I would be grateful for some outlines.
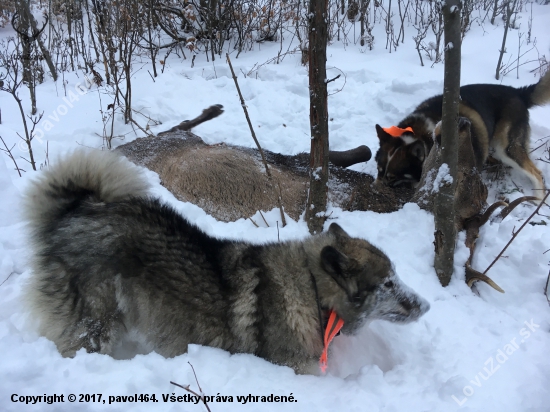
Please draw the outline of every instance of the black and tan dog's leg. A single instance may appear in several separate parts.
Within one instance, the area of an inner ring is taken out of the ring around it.
[[[496,125],[495,132],[493,137],[492,144],[495,150],[494,156],[506,165],[511,167],[520,172],[525,176],[529,178],[533,185],[534,196],[542,199],[544,196],[544,185],[542,173],[535,165],[529,156],[530,127],[528,122],[529,118],[527,108],[520,101],[512,101],[504,111],[504,115]]]

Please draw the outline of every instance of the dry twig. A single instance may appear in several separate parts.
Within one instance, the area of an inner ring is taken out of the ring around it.
[[[526,220],[518,230],[512,233],[512,236],[510,240],[483,273],[484,276],[501,256],[510,245],[520,232],[538,212],[550,194],[550,190],[540,203],[535,210]]]
[[[0,150],[4,151],[12,160],[15,166],[15,169],[18,173],[20,177],[22,177],[21,173],[22,172],[20,171],[24,169],[20,169],[15,160],[11,151],[15,146],[15,143],[11,148],[8,148],[5,142],[1,136],[0,135],[0,140],[1,140],[5,148],[6,149],[1,149],[0,147]]]
[[[490,268],[502,254],[508,245],[503,250],[500,254],[484,273],[480,272],[471,267],[477,237],[478,239],[479,228],[485,224],[489,219],[494,211],[499,207],[505,206],[497,217],[501,220],[505,218],[511,211],[524,201],[538,200],[538,198],[531,196],[524,196],[508,204],[502,201],[495,202],[482,214],[469,219],[465,222],[466,232],[466,245],[470,250],[470,255],[465,265],[466,273],[466,282],[469,287],[473,286],[476,281],[483,281],[499,292],[504,293],[504,290],[499,286],[490,278],[486,274]]]
[[[198,380],[195,370],[193,366],[190,362],[188,362],[192,369],[194,374],[197,385],[199,389],[200,394],[190,389],[190,385],[181,385],[172,381],[170,381],[170,383],[181,388],[198,397],[203,401],[208,412],[212,412],[211,411],[205,399],[204,394]]]
[[[245,102],[239,87],[237,78],[230,60],[229,54],[227,52],[226,57],[234,81],[237,89],[240,100],[252,137],[255,142],[258,149],[260,153],[269,181],[273,183],[272,175],[271,174],[263,151],[255,134],[246,106]],[[287,226],[286,225],[286,221],[282,204],[282,197],[280,185],[279,186],[279,195],[277,200],[281,215],[282,223],[283,227]]]
[[[259,226],[251,217],[247,218],[253,223],[255,227],[259,228]]]
[[[261,216],[267,227],[270,227],[263,214],[261,211],[261,209],[259,212]]]

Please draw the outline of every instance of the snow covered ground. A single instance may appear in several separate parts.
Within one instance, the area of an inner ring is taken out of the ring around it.
[[[198,390],[189,361],[195,368],[204,394],[214,397],[209,404],[212,411],[244,410],[255,411],[287,410],[304,411],[550,411],[550,308],[543,292],[548,274],[550,240],[549,217],[540,215],[533,220],[539,225],[528,225],[488,274],[507,292],[500,294],[483,283],[477,286],[479,297],[465,285],[463,266],[469,252],[459,239],[455,260],[456,268],[451,285],[442,289],[433,270],[433,218],[412,203],[392,214],[331,210],[333,219],[352,235],[363,237],[381,248],[391,257],[401,278],[431,303],[431,309],[418,323],[402,326],[376,320],[355,336],[338,336],[334,341],[326,377],[296,376],[291,369],[274,365],[251,355],[233,355],[210,347],[190,346],[189,353],[167,360],[154,353],[125,361],[80,351],[74,359],[61,358],[53,343],[37,335],[22,303],[22,288],[30,276],[25,224],[19,215],[21,194],[36,172],[27,171],[20,179],[8,157],[0,155],[0,391],[0,410],[117,411],[135,410],[184,411],[205,410],[204,406],[186,402],[165,402],[163,396],[188,394],[171,384],[171,380]],[[340,151],[365,143],[375,152],[378,147],[374,124],[395,125],[419,102],[442,91],[443,65],[421,67],[411,37],[391,55],[384,47],[385,33],[378,31],[374,51],[363,51],[359,46],[334,43],[328,49],[329,78],[345,73],[345,88],[329,97],[330,145]],[[205,140],[254,147],[225,58],[208,63],[200,55],[192,69],[190,62],[169,58],[164,72],[153,82],[145,66],[133,78],[134,106],[164,123],[153,130],[158,132],[197,115],[210,104],[223,104],[226,114],[193,130]],[[265,64],[245,78],[243,74],[277,54],[278,44],[264,44],[232,61],[257,135],[264,149],[287,154],[309,151],[309,109],[307,69],[300,65],[298,55],[288,55],[280,65]],[[38,107],[44,114],[41,139],[33,144],[38,163],[44,163],[48,146],[49,161],[80,145],[100,148],[102,126],[97,86],[78,92],[77,85],[85,83],[81,72],[65,74],[67,92],[73,91],[73,101],[64,100],[63,78],[55,84],[50,78],[38,87]],[[278,210],[265,214],[271,227],[255,228],[250,221],[218,222],[194,205],[177,201],[160,183],[156,173],[147,172],[154,187],[153,192],[212,235],[260,242],[277,239]],[[503,31],[501,20],[498,26],[473,26],[463,42],[462,83],[495,83],[494,73]],[[523,205],[501,223],[490,223],[482,228],[473,267],[484,271],[535,206]],[[22,132],[21,118],[12,97],[5,93],[0,94],[2,114],[0,134],[10,146],[20,141],[15,132]],[[533,32],[540,53],[550,57],[550,6],[533,5]],[[549,106],[531,110],[532,144],[533,148],[550,135]],[[519,87],[538,81],[529,71],[538,64],[521,65],[519,81],[512,72],[501,83]],[[299,220],[280,230],[281,240],[308,236],[306,224]],[[238,401],[236,396],[293,395],[293,403]],[[24,405],[25,396],[64,395],[64,403]],[[109,403],[109,396],[155,395],[157,402]],[[504,192],[512,199],[520,195],[509,179],[492,186],[491,195]],[[116,146],[137,137],[119,118],[115,130],[126,138],[114,141]],[[358,171],[375,174],[374,160],[352,167]],[[535,161],[549,183],[550,168],[546,162]],[[509,50],[517,49],[517,30],[509,33]],[[511,177],[520,187],[530,188],[530,184],[512,172]],[[344,86],[344,76],[329,84],[332,91]],[[96,402],[79,402],[81,394],[95,395]],[[543,147],[532,154],[534,160],[543,156]],[[10,28],[0,29],[2,38],[12,34]],[[534,50],[522,60],[538,58]],[[69,403],[68,394],[76,394],[76,402]],[[14,154],[25,155],[20,144]],[[28,110],[27,90],[22,93]],[[103,108],[110,102],[102,95]]]

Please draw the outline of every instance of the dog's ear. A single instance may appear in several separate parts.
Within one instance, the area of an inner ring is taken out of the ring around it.
[[[321,252],[321,263],[324,270],[331,275],[331,276],[341,288],[345,291],[348,296],[352,296],[356,291],[357,288],[356,281],[353,276],[350,276],[349,267],[352,262],[350,258],[332,246],[325,246]]]
[[[332,223],[329,227],[328,232],[336,236],[336,238],[341,239],[347,238],[351,237],[341,228],[341,226],[336,223]]]
[[[407,146],[407,151],[413,156],[417,158],[422,162],[423,162],[426,156],[425,149],[425,147],[422,141],[418,140],[416,142],[412,143]]]
[[[324,270],[329,273],[334,277],[335,276],[339,277],[346,276],[346,269],[349,263],[349,258],[344,254],[340,252],[332,246],[325,246],[321,252],[321,263]]]
[[[381,142],[390,141],[393,139],[391,135],[384,131],[382,127],[380,125],[376,124],[375,126],[378,137],[380,141]]]

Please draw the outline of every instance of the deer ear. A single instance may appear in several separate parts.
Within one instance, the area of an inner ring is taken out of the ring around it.
[[[417,158],[422,162],[423,162],[426,156],[425,149],[423,142],[419,141],[416,142],[411,144],[407,146],[409,153],[413,156]]]

